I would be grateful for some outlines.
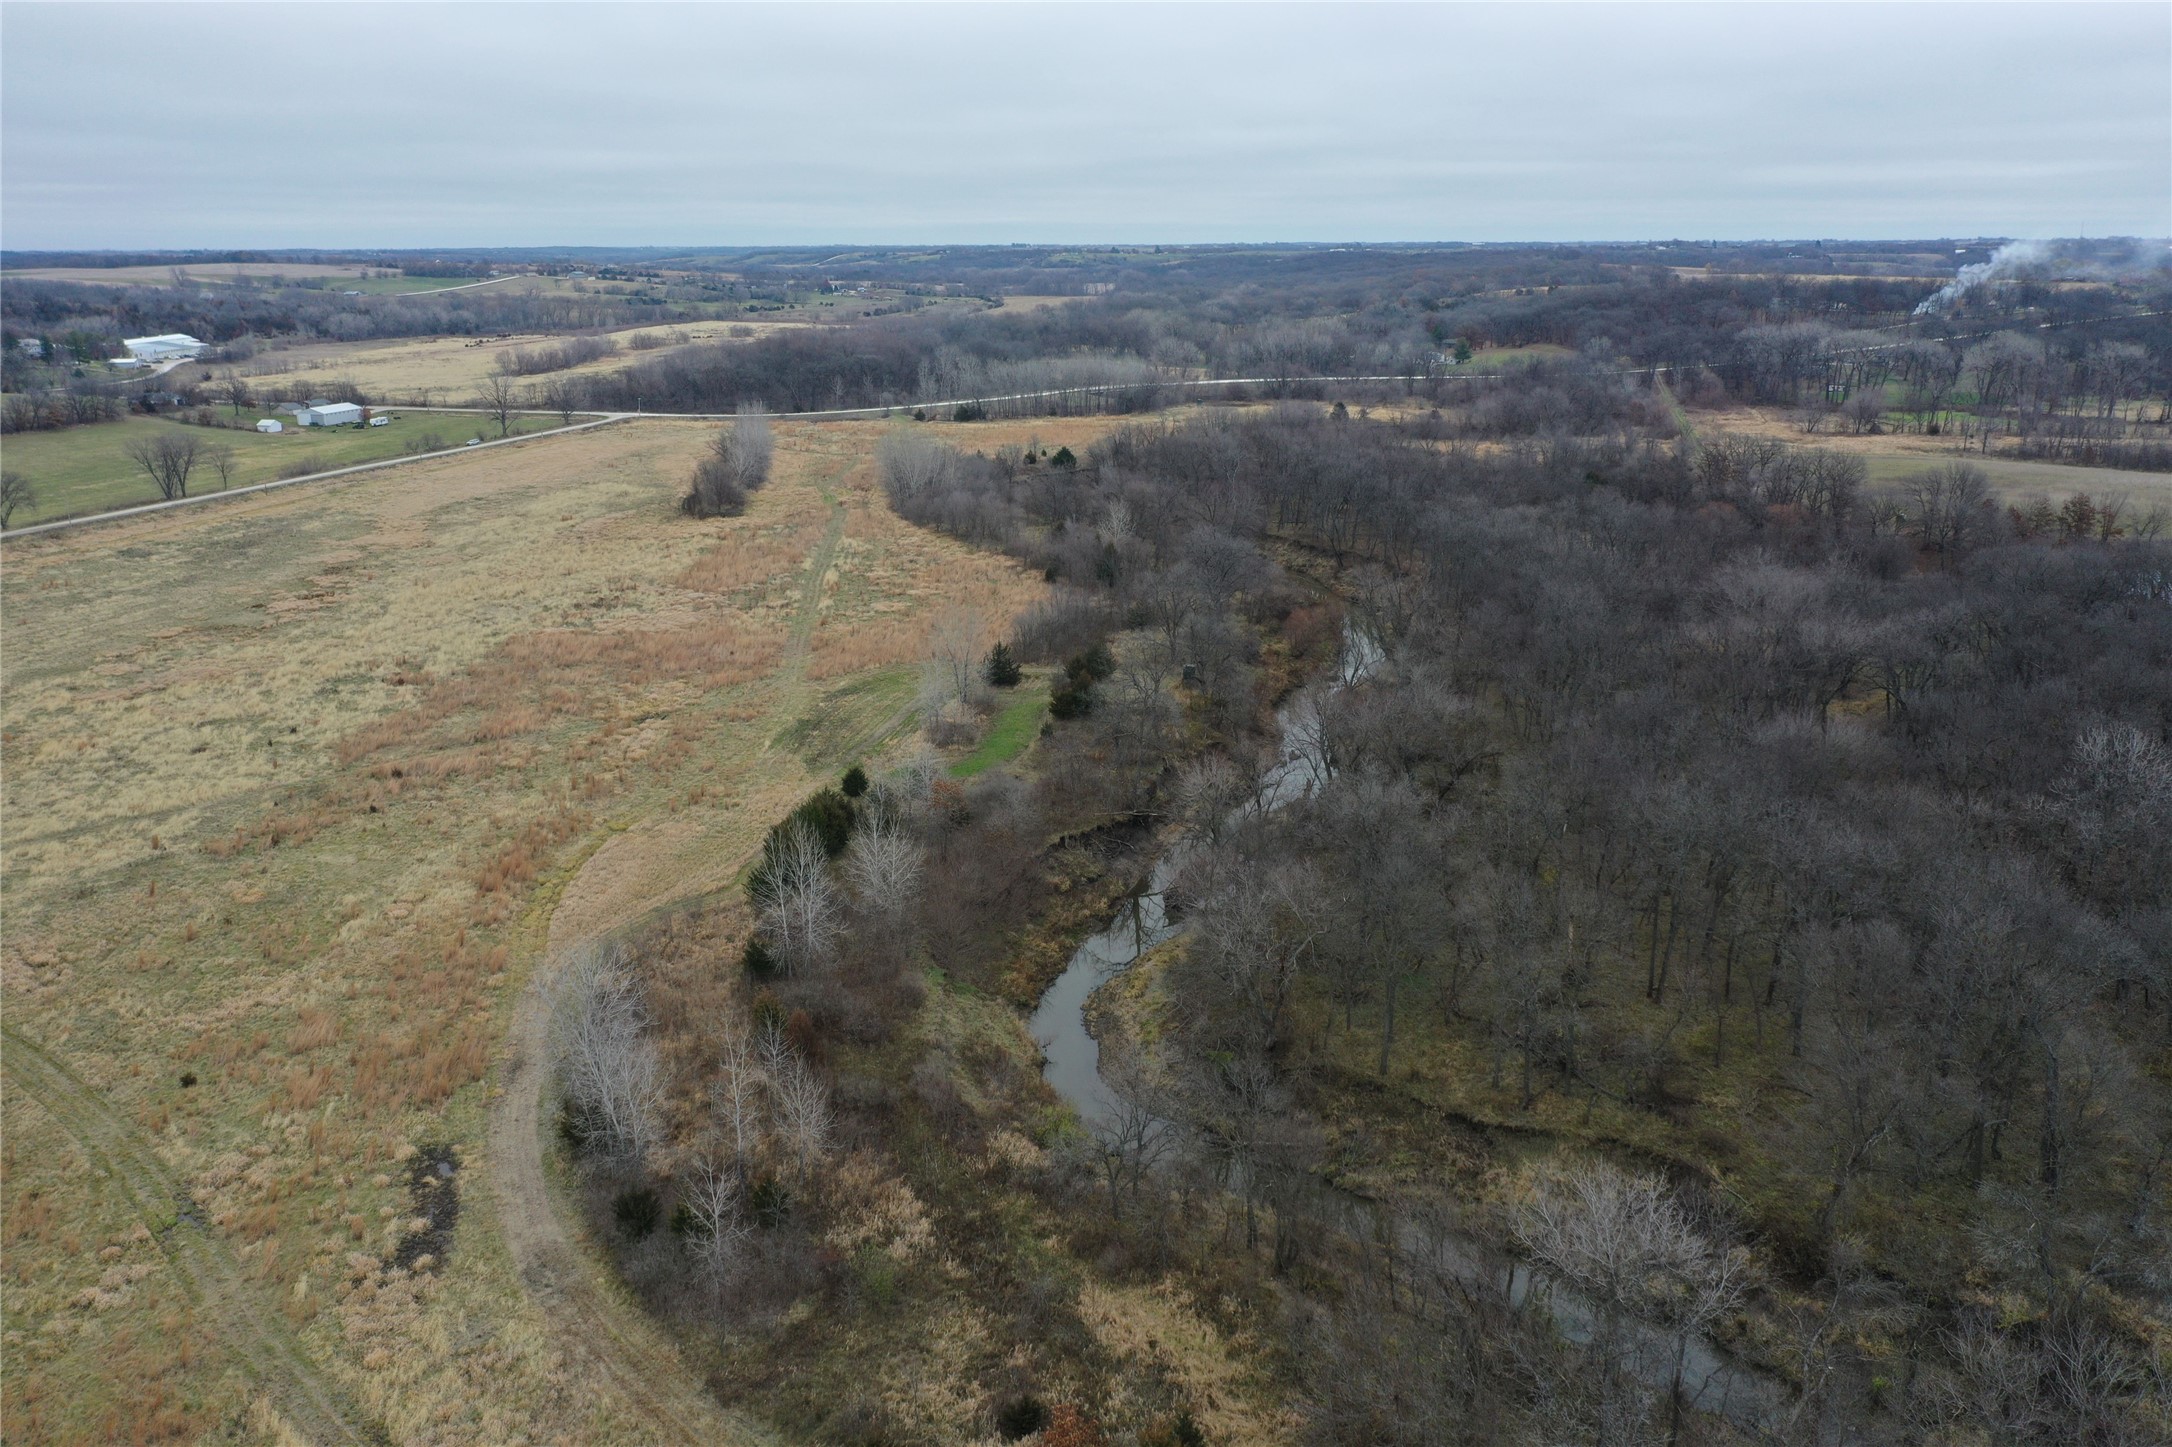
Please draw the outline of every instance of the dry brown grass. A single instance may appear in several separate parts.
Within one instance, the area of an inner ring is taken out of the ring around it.
[[[1959,461],[1982,469],[2000,499],[2013,503],[2041,493],[2056,502],[2080,492],[2141,507],[2172,502],[2172,474],[2064,464],[2001,456],[2001,439],[1995,439],[1990,454],[1956,444],[1954,439],[1906,433],[1877,435],[1805,434],[1784,409],[1741,407],[1691,415],[1699,432],[1744,434],[1853,455],[1865,461],[1873,487],[1894,484],[1912,473]]]
[[[314,278],[355,278],[377,268],[339,264],[230,262],[186,265],[178,268],[189,281],[225,282],[237,276],[264,278],[277,276],[295,280]],[[173,285],[175,268],[166,264],[112,268],[78,267],[29,268],[6,272],[10,278],[128,285],[132,284]]]
[[[605,1440],[628,1432],[607,1386],[569,1379],[546,1318],[510,1271],[479,1193],[447,1261],[414,1275],[381,1268],[407,1217],[400,1158],[421,1141],[477,1142],[485,1076],[507,1001],[548,934],[621,920],[659,900],[725,883],[771,822],[812,784],[793,757],[764,749],[803,704],[808,656],[787,647],[802,602],[821,610],[812,653],[836,671],[855,627],[875,629],[862,655],[888,660],[913,641],[916,615],[955,595],[995,613],[1039,587],[1009,563],[912,530],[867,507],[876,427],[779,427],[779,475],[742,519],[695,523],[675,513],[675,491],[713,427],[643,423],[9,549],[0,727],[11,795],[3,829],[10,912],[0,963],[9,1025],[45,1042],[146,1132],[318,1360],[398,1438]],[[4,1099],[0,1295],[10,1332],[6,1440],[128,1440],[139,1430],[194,1436],[248,1417],[246,1386],[202,1329],[179,1365],[158,1323],[185,1299],[120,1199],[34,1104],[12,1089]],[[854,500],[834,569],[810,581],[802,564],[823,537],[833,496]],[[100,1287],[99,1249],[118,1242],[154,1271],[124,1292]],[[474,1330],[488,1346],[451,1354],[445,1342]],[[68,1304],[101,1288],[103,1308]]]
[[[434,405],[459,405],[475,396],[496,366],[497,353],[563,340],[562,336],[540,333],[483,339],[456,336],[406,338],[361,342],[303,342],[269,349],[232,370],[256,384],[306,387],[351,381],[369,396],[409,399],[429,390]],[[629,345],[634,336],[681,330],[649,326],[622,328],[609,333],[621,346],[618,354],[558,372],[518,379],[520,386],[620,369],[634,362],[666,355],[671,347],[636,351]],[[683,329],[693,342],[748,340],[733,333],[737,326],[749,327],[753,337],[802,322],[707,323],[691,324]],[[515,280],[491,290],[510,290],[523,284]]]

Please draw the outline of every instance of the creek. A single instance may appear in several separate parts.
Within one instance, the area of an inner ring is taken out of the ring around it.
[[[1087,1008],[1094,993],[1184,927],[1168,918],[1167,896],[1184,864],[1191,840],[1180,836],[1157,861],[1141,889],[1126,899],[1106,926],[1083,941],[1037,1005],[1029,1026],[1044,1055],[1044,1078],[1097,1135],[1116,1125],[1122,1102],[1100,1069],[1100,1046],[1090,1027]],[[1603,1316],[1591,1300],[1526,1264],[1509,1260],[1473,1232],[1424,1230],[1380,1202],[1318,1179],[1312,1204],[1320,1218],[1360,1244],[1395,1243],[1395,1255],[1471,1281],[1499,1283],[1505,1269],[1511,1306],[1546,1310],[1563,1338],[1582,1344],[1602,1330]],[[1678,1377],[1687,1404],[1722,1415],[1738,1427],[1762,1435],[1787,1414],[1795,1394],[1780,1378],[1734,1359],[1701,1335],[1682,1335],[1650,1323],[1631,1321],[1624,1327],[1629,1368],[1644,1384],[1665,1393]],[[1331,773],[1319,726],[1318,695],[1306,690],[1276,712],[1280,756],[1235,815],[1273,812],[1308,796],[1326,783]],[[1329,692],[1362,680],[1385,661],[1379,645],[1358,629],[1349,629]]]

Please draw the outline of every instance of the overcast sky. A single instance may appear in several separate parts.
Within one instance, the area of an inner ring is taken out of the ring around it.
[[[8,2],[0,14],[0,240],[10,248],[1083,241],[1460,240],[2144,234],[2172,233],[2172,5],[1011,5],[57,5]]]

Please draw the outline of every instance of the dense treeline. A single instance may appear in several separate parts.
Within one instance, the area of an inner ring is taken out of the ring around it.
[[[789,411],[891,406],[1032,392],[1060,394],[1036,405],[1052,411],[1155,406],[1154,383],[1207,377],[1267,379],[1267,392],[1302,393],[1286,379],[1319,376],[1441,377],[1491,347],[1561,349],[1604,369],[1649,371],[1690,401],[1734,401],[1793,408],[1806,428],[1937,433],[1987,448],[2000,436],[2023,455],[2120,466],[2161,466],[2172,412],[2172,285],[2142,257],[2069,258],[2069,266],[2118,283],[2064,284],[2022,279],[1976,288],[1931,314],[1916,313],[1949,257],[1922,248],[1635,247],[1631,248],[1198,248],[846,254],[754,253],[659,259],[637,295],[527,296],[475,290],[439,298],[352,296],[301,286],[117,287],[11,281],[3,301],[12,380],[16,339],[70,337],[72,352],[110,354],[122,335],[187,330],[243,358],[261,337],[364,339],[414,334],[483,335],[676,322],[811,295],[858,276],[909,289],[916,307],[933,291],[1044,286],[1093,290],[1069,304],[1030,311],[951,307],[678,350],[569,390],[564,400],[597,409],[721,412],[756,394]],[[594,358],[592,338],[505,355],[509,374],[553,372]],[[937,287],[928,268],[948,266],[952,280]]]
[[[92,285],[36,280],[9,280],[4,293],[4,321],[9,338],[38,337],[74,329],[108,338],[116,355],[119,338],[181,331],[211,343],[228,344],[244,338],[294,337],[354,341],[421,335],[491,336],[524,332],[563,332],[649,322],[668,323],[704,315],[699,310],[665,305],[630,308],[626,299],[607,295],[531,295],[480,289],[429,295],[350,295],[320,288],[242,284],[200,288]]]
[[[511,376],[528,376],[570,369],[614,355],[617,350],[617,343],[608,336],[580,336],[549,344],[509,349],[498,353],[495,359],[499,372]]]
[[[905,515],[1026,555],[1063,588],[1021,638],[1126,625],[1161,640],[1210,698],[1246,699],[1244,599],[1272,574],[1261,545],[1302,546],[1349,579],[1382,666],[1319,702],[1316,729],[1333,777],[1303,804],[1220,831],[1185,874],[1193,942],[1175,968],[1169,1072],[1154,1107],[1242,1162],[1245,1185],[1303,1241],[1304,1196],[1276,1184],[1367,1162],[1326,1156],[1308,1116],[1351,1127],[1354,1078],[1397,1079],[1415,1039],[1462,1042],[1488,1076],[1463,1096],[1534,1122],[1549,1098],[1579,1103],[1589,1131],[1717,1188],[1781,1297],[1816,1315],[1794,1344],[1808,1392],[1792,1423],[1812,1441],[1823,1412],[1911,1441],[1948,1429],[2032,1442],[2141,1442],[2165,1431],[2162,1365],[2124,1313],[2165,1302],[2172,1097],[2156,1073],[2172,1023],[2172,551],[2164,543],[2028,530],[1961,468],[1922,478],[1899,500],[1870,496],[1856,465],[1779,448],[1693,448],[1616,433],[1467,450],[1294,406],[1267,418],[1125,431],[1074,470],[895,443],[885,472]],[[1445,1352],[1418,1393],[1375,1299],[1307,1321],[1311,1349],[1332,1358],[1315,1424],[1321,1441],[1383,1441],[1379,1403],[1397,1402],[1396,1441],[1473,1435],[1471,1402],[1489,1402],[1503,1433],[1535,1416],[1569,1439],[1618,1441],[1593,1424],[1652,1396],[1613,1361],[1597,1362],[1598,1406],[1557,1374],[1532,1391],[1514,1352]],[[1466,1283],[1417,1304],[1475,1339],[1504,1307]]]

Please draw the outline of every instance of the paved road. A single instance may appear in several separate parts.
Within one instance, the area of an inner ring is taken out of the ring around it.
[[[597,428],[636,415],[621,413],[585,414],[590,420],[537,432],[500,438],[468,446],[411,454],[216,492],[140,505],[8,530],[0,538],[8,541],[126,519],[191,506],[195,506],[434,459],[473,453],[487,448],[507,446],[531,440]],[[400,409],[445,411],[462,409],[417,409]]]
[[[1428,381],[1504,381],[1510,374],[1447,373],[1267,376],[1118,383],[880,406],[769,413],[775,420],[829,420],[876,419],[959,407],[1099,395],[1150,387],[1161,390],[1202,391],[1216,388],[1365,383],[1414,383]],[[303,484],[475,450],[466,448],[404,456],[224,492],[145,505],[14,529],[0,535],[0,540],[33,536],[288,486]],[[634,412],[575,412],[592,420],[513,438],[498,439],[480,446],[501,446],[636,418],[691,420],[732,420],[737,413]],[[1703,369],[1706,363],[1614,369],[1621,376],[1648,376]],[[2115,317],[2081,319],[2085,321],[2128,320],[2165,315],[2155,310]],[[476,408],[406,407],[397,410],[477,413]],[[557,409],[513,409],[518,416],[566,415]],[[1910,343],[1896,342],[1851,349],[1856,352],[1887,351]],[[1951,339],[1960,341],[1994,334],[1986,332]],[[2080,323],[2046,323],[2041,329]]]

